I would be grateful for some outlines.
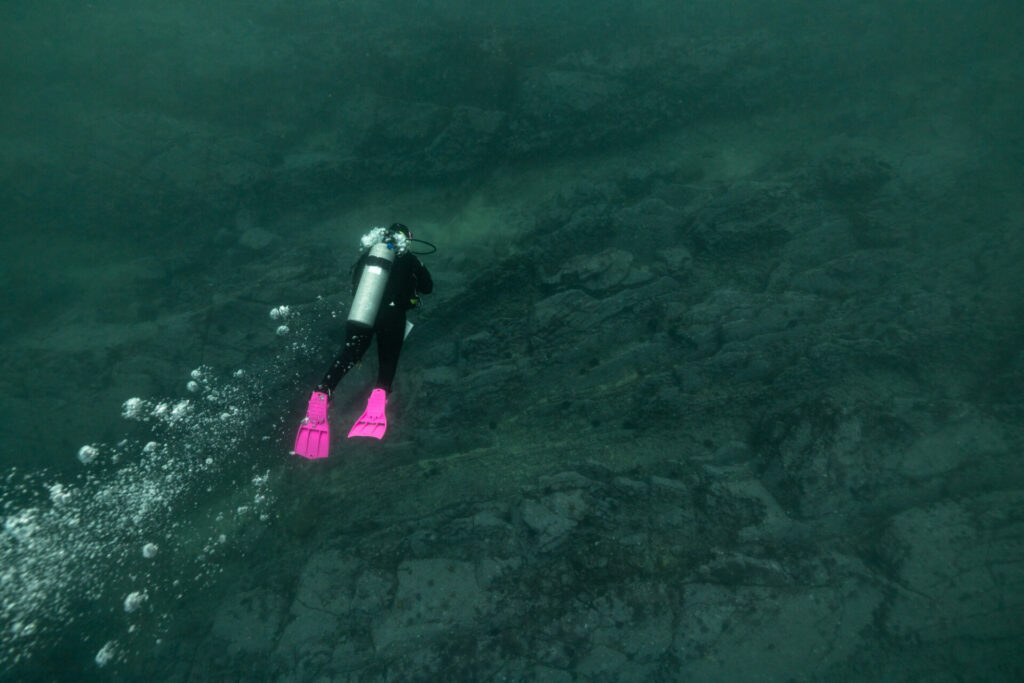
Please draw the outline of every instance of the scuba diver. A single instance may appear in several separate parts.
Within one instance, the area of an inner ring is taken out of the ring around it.
[[[333,393],[342,377],[360,361],[376,334],[379,363],[377,383],[371,394],[365,411],[349,432],[349,438],[360,436],[382,439],[387,427],[385,407],[394,379],[404,339],[412,325],[406,321],[406,312],[419,304],[419,294],[432,293],[433,283],[429,272],[409,248],[412,239],[410,229],[396,222],[388,228],[376,227],[361,238],[363,252],[353,267],[353,286],[355,293],[346,324],[346,339],[341,351],[310,397],[306,416],[299,428],[293,453],[312,459],[328,457],[329,451],[329,430],[327,414]]]

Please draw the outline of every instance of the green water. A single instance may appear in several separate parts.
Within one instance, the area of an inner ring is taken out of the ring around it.
[[[16,680],[1019,680],[1024,527],[1024,354],[1022,10],[1012,2],[520,2],[110,2],[14,3],[0,11],[0,364],[0,677]],[[335,442],[328,462],[300,462],[288,452],[307,397],[343,341],[350,271],[363,232],[399,220],[439,250],[422,258],[435,280],[403,353],[383,443],[345,440],[375,377],[375,350],[344,380],[330,412]]]

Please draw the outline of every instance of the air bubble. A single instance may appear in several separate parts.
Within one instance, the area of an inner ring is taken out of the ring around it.
[[[87,465],[93,462],[99,454],[98,449],[90,445],[85,445],[80,448],[77,455],[79,461]]]
[[[122,406],[122,416],[126,419],[138,419],[146,409],[145,403],[142,399],[135,397],[126,400]]]
[[[148,599],[148,596],[145,591],[135,591],[126,596],[123,603],[124,611],[129,613],[134,612],[140,608]]]
[[[60,505],[68,501],[71,497],[71,493],[69,490],[65,489],[63,485],[59,483],[55,483],[48,487],[51,501],[56,505]]]
[[[114,657],[116,653],[116,641],[111,640],[106,643],[97,653],[94,658],[95,663],[100,667],[102,667],[109,663]]]

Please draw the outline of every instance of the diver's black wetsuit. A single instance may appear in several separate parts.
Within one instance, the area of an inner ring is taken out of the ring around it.
[[[357,322],[349,321],[346,328],[346,341],[340,353],[316,389],[331,395],[342,377],[358,363],[368,348],[372,337],[376,333],[379,362],[377,386],[390,394],[404,338],[406,322],[406,311],[416,306],[418,302],[418,293],[428,294],[432,292],[433,284],[429,272],[414,254],[407,252],[395,258],[385,289],[379,310],[372,328]],[[357,287],[364,267],[367,254],[363,254],[355,264],[353,276],[353,290]]]

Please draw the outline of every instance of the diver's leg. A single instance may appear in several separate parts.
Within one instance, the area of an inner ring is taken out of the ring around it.
[[[390,394],[397,368],[398,359],[403,345],[406,320],[405,311],[393,306],[382,310],[377,321],[377,344],[379,361],[377,387],[383,389]]]
[[[316,389],[331,396],[341,378],[359,362],[368,348],[373,335],[373,330],[365,325],[349,321],[346,327],[346,340],[341,351]]]

